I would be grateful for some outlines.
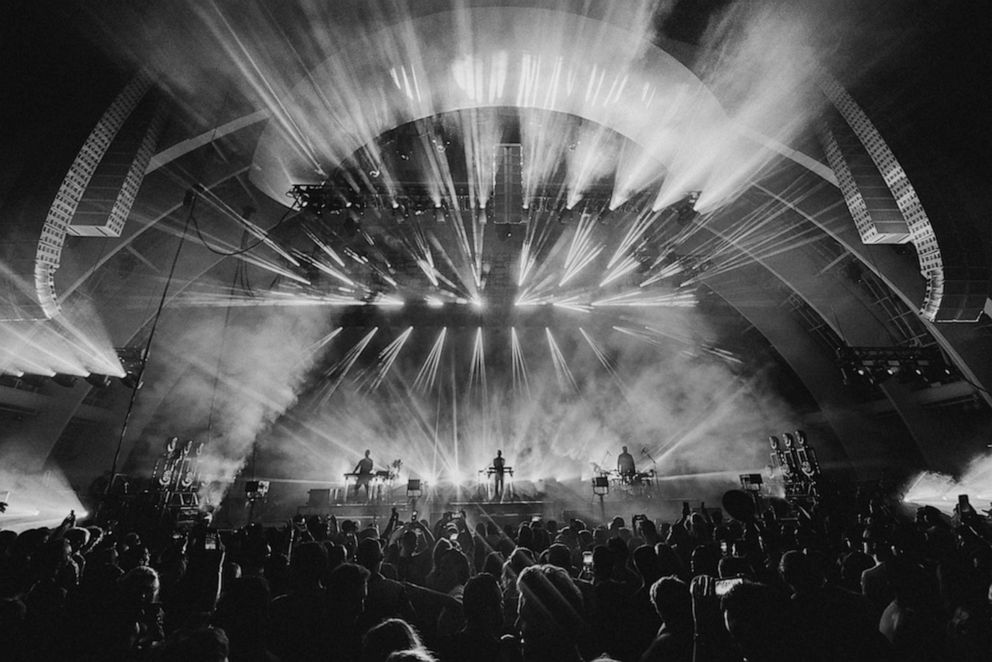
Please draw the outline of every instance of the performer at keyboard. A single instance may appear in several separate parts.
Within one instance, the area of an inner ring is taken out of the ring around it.
[[[357,498],[360,487],[366,488],[366,500],[371,499],[371,482],[374,475],[374,463],[370,456],[370,450],[366,450],[364,456],[358,463],[355,468],[354,472],[356,479],[355,492]]]
[[[623,483],[630,483],[636,474],[636,468],[633,456],[629,453],[627,447],[623,445],[622,452],[618,457],[617,464],[617,470]]]
[[[492,461],[492,466],[495,485],[494,498],[498,499],[501,497],[504,485],[505,464],[505,460],[502,456],[502,451],[497,449],[497,455]]]

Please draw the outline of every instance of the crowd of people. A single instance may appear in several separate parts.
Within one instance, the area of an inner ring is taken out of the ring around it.
[[[0,658],[11,662],[41,660],[112,660],[424,662],[578,662],[584,660],[719,662],[785,660],[992,660],[992,533],[987,518],[967,507],[950,518],[931,508],[919,508],[915,519],[880,498],[860,492],[777,513],[773,507],[731,520],[718,509],[685,507],[676,522],[658,521],[643,515],[596,524],[577,519],[521,522],[500,527],[491,519],[472,521],[463,513],[446,513],[437,521],[401,521],[396,511],[383,527],[320,517],[298,518],[283,527],[247,526],[237,531],[215,531],[202,522],[185,531],[164,525],[136,533],[114,524],[78,526],[70,516],[58,528],[0,532]]]

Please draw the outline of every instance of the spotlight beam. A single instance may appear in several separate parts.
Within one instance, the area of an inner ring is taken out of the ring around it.
[[[531,397],[530,385],[526,361],[517,334],[516,327],[511,327],[511,369],[512,385],[515,392],[524,394],[529,400]]]
[[[380,327],[374,327],[355,345],[348,351],[344,357],[325,372],[324,376],[327,380],[317,393],[317,401],[321,407],[325,405],[338,389],[364,350],[378,331]]]
[[[553,364],[560,388],[573,394],[578,392],[578,386],[571,371],[549,328],[545,326],[545,333],[552,359]]]
[[[447,331],[446,327],[441,329],[432,347],[415,378],[413,384],[414,389],[421,392],[428,392],[434,388]]]
[[[395,339],[380,352],[376,374],[371,381],[369,391],[376,391],[380,386],[392,367],[399,353],[410,336],[413,330],[411,325],[399,336]]]

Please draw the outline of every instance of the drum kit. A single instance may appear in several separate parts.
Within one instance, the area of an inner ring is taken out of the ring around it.
[[[617,492],[631,496],[649,496],[654,492],[656,473],[655,469],[631,474],[623,474],[616,470],[605,470],[594,464],[594,471],[597,476],[607,478],[610,485],[611,491]]]

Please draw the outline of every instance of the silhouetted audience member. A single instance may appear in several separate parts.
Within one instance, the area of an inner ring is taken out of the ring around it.
[[[268,587],[264,579],[260,577],[243,577],[230,582],[219,600],[213,623],[227,634],[229,641],[229,655],[231,662],[272,662],[277,659],[268,649],[267,634],[270,628],[269,615],[270,597]]]
[[[808,646],[799,647],[794,628],[796,621],[785,596],[774,588],[758,583],[745,582],[731,587],[720,601],[727,631],[740,652],[748,662],[782,662],[808,659]],[[733,654],[728,659],[728,651],[714,647],[715,651],[702,656],[702,660],[720,660],[733,659]],[[697,648],[710,636],[720,639],[715,633],[706,633],[703,637],[697,638]],[[698,654],[694,658],[695,662],[703,662]],[[694,610],[698,615],[698,609],[694,606]],[[697,634],[699,627],[697,615]]]
[[[442,658],[446,662],[496,662],[500,655],[500,639],[502,627],[502,593],[498,582],[494,576],[484,573],[472,577],[465,585],[463,593],[463,608],[465,623],[463,628],[449,637],[441,646]]]
[[[222,629],[206,627],[188,631],[180,630],[169,637],[154,653],[152,659],[158,662],[226,662],[229,658],[229,644],[226,634]]]
[[[814,552],[808,553],[792,550],[783,555],[780,562],[781,579],[792,591],[791,602],[796,621],[797,632],[813,660],[877,660],[877,633],[867,601],[861,595],[827,583],[824,573],[825,558]]]
[[[693,621],[692,604],[688,586],[675,576],[661,577],[651,585],[649,590],[651,603],[660,620],[661,624],[652,641],[640,658],[641,662],[691,662],[693,654]]]
[[[566,571],[555,566],[545,564],[530,566],[522,571],[517,581],[520,598],[519,613],[520,651],[522,662],[569,662],[582,660],[577,644],[579,634],[586,625],[581,594]]]
[[[324,613],[325,597],[321,581],[327,561],[326,551],[319,542],[304,542],[295,547],[290,564],[290,589],[288,593],[274,598],[271,607],[271,651],[282,660],[298,660],[302,661],[321,660],[326,657],[320,634],[324,629]]]
[[[16,662],[63,660],[126,662],[229,659],[233,662],[433,660],[435,649],[443,662],[637,661],[754,662],[845,660],[985,662],[992,651],[992,525],[970,508],[948,518],[932,508],[921,509],[915,522],[876,492],[869,499],[838,492],[778,511],[768,508],[751,522],[725,521],[686,505],[674,522],[636,517],[599,526],[572,518],[563,528],[551,521],[466,522],[466,515],[400,523],[395,513],[383,532],[365,523],[310,516],[283,528],[252,524],[234,531],[216,531],[199,522],[186,532],[162,520],[137,522],[134,531],[120,525],[77,527],[70,516],[59,527],[0,532],[0,660]]]
[[[313,630],[311,634],[322,632],[326,634],[326,647],[321,650],[322,659],[326,659],[329,652],[331,659],[353,662],[360,657],[362,638],[362,633],[358,625],[363,612],[367,595],[368,570],[356,564],[344,563],[334,570],[329,577],[326,589],[327,606],[325,619],[319,628]]]
[[[393,653],[403,651],[418,651],[429,653],[423,643],[415,629],[407,622],[401,619],[390,618],[383,621],[371,628],[363,637],[360,662],[385,662]]]
[[[366,538],[359,543],[356,554],[357,563],[369,571],[368,592],[363,615],[361,621],[362,629],[365,630],[388,619],[398,618],[411,622],[414,618],[413,608],[402,583],[385,577],[381,572],[383,553],[379,540],[375,538]]]

